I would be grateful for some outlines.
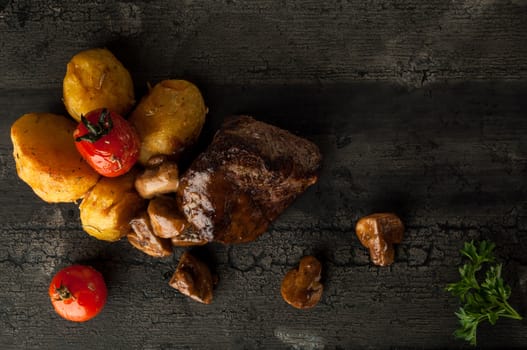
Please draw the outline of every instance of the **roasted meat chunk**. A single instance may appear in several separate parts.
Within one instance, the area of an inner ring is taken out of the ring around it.
[[[174,246],[184,247],[187,246],[191,246],[204,245],[208,243],[208,241],[202,237],[196,229],[191,225],[187,225],[183,231],[177,236],[171,238],[171,241]]]
[[[236,116],[225,121],[206,151],[198,157],[180,179],[178,191],[178,207],[203,240],[230,243],[250,242],[266,231],[268,225],[290,205],[296,197],[317,181],[317,174],[321,164],[321,155],[317,146],[311,142],[279,128],[256,120],[247,116]]]
[[[207,265],[192,255],[188,252],[184,252],[179,261],[177,268],[168,284],[178,290],[183,294],[197,301],[205,304],[209,304],[212,302],[213,292],[213,277]]]

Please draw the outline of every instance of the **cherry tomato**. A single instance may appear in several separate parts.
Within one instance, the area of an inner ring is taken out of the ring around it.
[[[77,149],[84,159],[100,174],[107,177],[114,177],[122,175],[129,171],[136,162],[139,154],[140,146],[140,139],[135,129],[120,115],[104,108],[92,111],[81,117],[81,121],[78,125],[73,134]]]
[[[78,322],[84,322],[96,316],[103,308],[106,302],[107,296],[107,289],[102,275],[92,267],[83,265],[72,265],[61,270],[54,276],[49,287],[49,295],[56,312],[62,317],[68,320]]]

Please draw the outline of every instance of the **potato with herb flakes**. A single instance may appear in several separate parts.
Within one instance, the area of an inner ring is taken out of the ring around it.
[[[138,162],[145,165],[152,156],[161,155],[173,155],[177,156],[187,147],[196,141],[202,129],[207,111],[203,98],[198,88],[193,84],[184,80],[165,80],[152,87],[149,92],[140,102],[130,116],[129,120],[138,132],[142,143]]]
[[[67,71],[63,81],[63,100],[69,114],[75,119],[80,122],[81,116],[93,110],[100,108],[107,108],[112,111],[123,116],[129,112],[135,102],[134,97],[134,91],[132,79],[130,73],[114,55],[106,49],[90,49],[79,53],[74,56],[67,65]]]
[[[72,133],[76,126],[74,122],[63,116],[49,113],[30,113],[22,116],[11,126],[11,135],[17,172],[19,177],[30,186],[37,195],[46,202],[72,202],[82,197],[97,183],[99,176],[82,158],[76,149]]]
[[[127,234],[131,231],[131,227],[129,223],[139,209],[143,208],[146,204],[145,200],[141,198],[134,188],[134,182],[137,172],[133,170],[124,175],[112,178],[102,177],[92,190],[87,194],[79,206],[81,223],[84,230],[89,234],[98,239],[108,241],[116,241]]]

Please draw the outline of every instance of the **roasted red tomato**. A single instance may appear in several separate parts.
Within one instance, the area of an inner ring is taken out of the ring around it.
[[[119,176],[129,171],[136,162],[139,154],[140,146],[140,142],[139,137],[135,129],[122,117],[118,114],[104,108],[91,111],[85,116],[81,116],[81,121],[74,132],[75,143],[79,152],[88,163],[100,174],[107,177],[114,177]]]
[[[102,275],[92,267],[83,265],[72,265],[61,270],[54,276],[49,287],[49,294],[52,304],[59,315],[68,320],[78,322],[84,322],[96,316],[103,308],[106,302],[107,296],[107,289]]]

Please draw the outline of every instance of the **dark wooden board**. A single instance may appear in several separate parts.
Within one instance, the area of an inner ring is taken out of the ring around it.
[[[467,239],[492,239],[513,292],[511,303],[527,316],[527,126],[527,1],[510,1],[308,1],[293,3],[277,1],[146,2],[76,1],[53,4],[43,1],[0,1],[0,287],[0,348],[156,349],[179,348],[285,349],[416,348],[457,348],[466,346],[455,338],[457,300],[443,291],[446,284],[455,280],[461,259],[458,250]],[[147,81],[155,82],[166,77],[184,77],[197,82],[211,110],[198,148],[205,146],[225,115],[245,112],[316,142],[325,158],[320,181],[300,198],[255,242],[236,246],[210,245],[193,250],[208,259],[221,278],[211,306],[199,305],[167,286],[183,248],[167,259],[151,259],[123,241],[111,244],[95,240],[81,231],[76,204],[45,204],[16,176],[8,128],[20,115],[32,111],[64,112],[61,100],[61,82],[67,61],[76,51],[97,46],[109,46],[131,71],[140,95]],[[47,286],[53,274],[62,267],[77,262],[92,264],[103,273],[109,287],[109,301],[100,316],[85,324],[68,323],[54,314],[47,296]],[[387,268],[374,267],[353,233],[357,218],[375,211],[396,211],[407,226],[404,242],[397,247],[395,264]],[[325,294],[316,309],[300,311],[289,307],[279,296],[280,279],[305,254],[316,254],[324,264]],[[495,327],[482,326],[477,336],[480,348],[527,348],[527,321],[500,320]]]

